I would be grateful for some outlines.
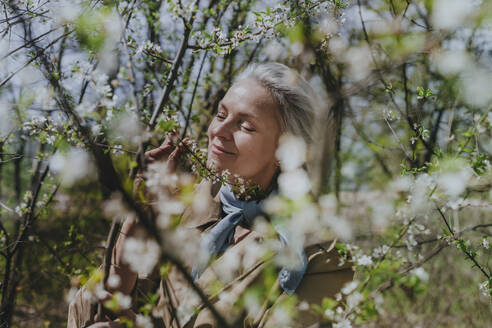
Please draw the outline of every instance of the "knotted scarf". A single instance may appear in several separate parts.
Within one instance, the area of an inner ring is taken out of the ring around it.
[[[207,254],[207,258],[199,260],[194,266],[192,270],[192,276],[196,282],[207,266],[211,258],[215,257],[223,253],[232,243],[237,225],[243,222],[249,226],[253,225],[254,219],[263,213],[264,201],[242,201],[237,199],[228,184],[224,184],[220,190],[220,197],[222,209],[226,216],[215,225],[202,239],[201,246]],[[278,276],[279,284],[287,294],[291,295],[299,285],[306,270],[307,266],[307,257],[303,249],[301,248],[295,251],[299,257],[301,265],[299,269],[295,270],[282,267]],[[287,230],[278,225],[273,224],[274,228],[280,236],[281,241],[285,247],[290,244],[290,239]]]

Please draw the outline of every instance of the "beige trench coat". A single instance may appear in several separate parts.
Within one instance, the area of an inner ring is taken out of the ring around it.
[[[253,265],[237,270],[230,282],[220,291],[221,295],[227,294],[229,297],[217,297],[217,290],[213,295],[212,282],[219,276],[220,268],[229,251],[243,256],[253,249],[250,245],[262,243],[263,237],[259,232],[245,228],[239,228],[235,236],[238,241],[204,271],[197,283],[210,298],[216,309],[228,320],[239,322],[241,327],[272,327],[279,326],[272,314],[280,301],[288,296],[283,292],[273,304],[265,303],[257,314],[247,316],[234,310],[234,303],[249,286],[262,281],[261,273],[266,264],[261,259],[249,261]],[[307,270],[295,294],[299,302],[305,301],[309,304],[321,304],[323,297],[334,297],[346,283],[353,279],[352,263],[348,262],[339,267],[338,254],[334,248],[334,241],[310,240],[308,236],[305,251],[308,258]],[[163,317],[154,323],[162,327],[178,327],[174,313],[182,311],[195,305],[202,309],[199,313],[181,317],[180,326],[185,328],[200,327],[219,327],[210,311],[199,304],[189,285],[175,267],[172,267],[165,280],[140,277],[132,293],[134,297],[143,296],[159,283],[159,302],[157,306],[159,316]],[[204,195],[207,203],[206,214],[198,218],[194,216],[191,207],[184,211],[182,223],[186,226],[204,232],[212,228],[219,220],[221,212],[218,186],[205,181],[198,185],[196,191]],[[89,325],[94,314],[94,308],[84,296],[85,291],[83,286],[69,306],[68,328],[80,328]],[[324,323],[319,315],[310,310],[300,310],[291,327],[330,327],[329,323]],[[188,273],[192,270],[187,265]],[[281,291],[277,282],[276,287]]]

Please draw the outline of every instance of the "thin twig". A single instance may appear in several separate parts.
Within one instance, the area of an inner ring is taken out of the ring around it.
[[[490,276],[485,270],[476,260],[474,256],[472,256],[468,250],[461,248],[460,248],[465,254],[480,270],[489,280]],[[459,240],[454,231],[450,226],[446,218],[443,213],[439,207],[436,207],[441,217],[452,236],[453,240]]]
[[[181,135],[181,139],[184,139],[185,136],[188,128],[191,115],[192,109],[193,104],[197,89],[201,75],[205,60],[207,56],[208,50],[204,52],[204,54],[202,59],[197,77],[195,83],[191,98],[185,123],[185,126]]]
[[[69,31],[51,42],[45,47],[39,50],[39,52],[18,69],[10,74],[10,75],[1,82],[0,83],[0,87],[2,87],[19,72],[28,66],[37,59],[42,56],[45,51],[52,46],[65,37],[69,34],[73,33],[73,31]]]

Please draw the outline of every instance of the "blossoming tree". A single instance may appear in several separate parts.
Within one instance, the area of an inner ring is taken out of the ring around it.
[[[145,274],[157,269],[164,277],[173,264],[193,283],[181,262],[188,256],[198,256],[195,238],[180,226],[180,217],[185,207],[200,212],[203,203],[192,187],[199,179],[228,182],[230,175],[205,166],[206,127],[219,102],[237,74],[251,62],[279,61],[297,69],[321,95],[314,144],[308,146],[294,136],[284,135],[277,153],[282,171],[279,177],[279,194],[267,200],[267,214],[285,226],[301,245],[307,235],[337,238],[336,250],[355,267],[356,277],[335,296],[313,306],[298,302],[294,296],[279,306],[273,315],[285,327],[298,308],[318,313],[338,327],[407,325],[485,326],[491,314],[492,281],[490,263],[492,176],[491,155],[492,107],[490,50],[492,7],[489,1],[429,0],[347,0],[257,1],[237,2],[226,0],[36,1],[14,0],[2,2],[0,24],[0,326],[64,326],[67,306],[77,288],[86,283],[96,301],[115,311],[131,307],[131,300],[119,293],[106,300],[103,286],[122,283],[116,278],[108,279],[110,255],[122,217],[136,215],[148,233],[148,238],[131,240],[126,246],[125,262]],[[237,300],[237,306],[248,312],[257,312],[268,298],[276,268],[292,261],[289,250],[272,241],[257,246],[253,253],[274,259],[261,287]],[[170,173],[158,164],[148,166],[145,185],[132,192],[133,179],[144,165],[144,152],[159,145],[170,133],[175,144],[184,144],[184,154],[177,173]],[[231,254],[220,269],[224,282],[232,271],[253,261],[247,254]],[[153,293],[144,302],[134,324],[149,327],[157,304]],[[205,304],[224,326],[235,326],[222,317],[198,286],[194,285],[194,297]],[[242,177],[236,177],[236,192],[247,195],[251,190]],[[176,317],[183,319],[198,308],[177,308]],[[145,205],[151,198],[158,201],[157,212],[149,213]],[[257,229],[270,230],[263,220]]]

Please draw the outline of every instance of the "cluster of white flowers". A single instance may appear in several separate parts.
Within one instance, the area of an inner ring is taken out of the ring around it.
[[[200,245],[201,239],[200,234],[197,229],[192,229],[182,226],[180,226],[174,229],[168,229],[163,232],[163,239],[164,243],[163,248],[168,250],[172,250],[175,256],[185,263],[191,266],[199,259],[208,259],[209,253]]]
[[[487,238],[488,237],[483,237],[482,241],[482,245],[485,249],[489,249],[490,248],[490,244]]]
[[[181,301],[177,309],[177,315],[179,322],[186,322],[193,316],[197,309],[201,301],[197,294],[192,291],[189,291],[184,295],[183,300],[179,300]]]
[[[436,0],[434,3],[432,20],[433,24],[436,28],[445,29],[454,29],[460,27],[473,13],[476,8],[468,2],[464,2],[459,0]]]
[[[152,272],[160,257],[160,248],[157,242],[149,238],[144,239],[131,237],[124,242],[123,261],[129,264],[132,270],[139,273],[139,275],[146,276]]]
[[[135,53],[137,55],[148,52],[148,53],[153,54],[158,54],[162,53],[162,49],[160,45],[154,43],[149,40],[145,40],[137,49]]]
[[[391,248],[387,245],[382,245],[373,249],[372,257],[375,258],[379,258],[386,255],[386,254],[390,249]]]
[[[59,128],[56,123],[52,118],[43,116],[36,115],[32,117],[29,121],[25,121],[23,125],[22,129],[27,135],[32,136],[36,134],[42,135],[44,138],[46,143],[53,145],[56,139],[56,136],[59,132]],[[8,122],[8,115],[7,120]]]
[[[331,194],[323,195],[319,198],[319,203],[321,210],[321,214],[320,218],[321,226],[331,229],[336,236],[346,241],[351,239],[353,235],[353,230],[352,226],[347,219],[337,214],[336,207],[337,201],[335,195]]]
[[[369,266],[373,264],[372,257],[369,255],[362,254],[361,252],[355,254],[354,258],[357,264],[357,265],[364,266]]]
[[[488,298],[491,297],[489,290],[489,284],[487,280],[479,284],[479,290],[482,295]]]
[[[358,280],[354,280],[345,284],[343,288],[341,290],[342,294],[347,295],[351,294],[359,285],[359,281]]]
[[[244,305],[248,314],[248,316],[254,318],[261,310],[261,308],[263,301],[259,296],[258,294],[250,291],[248,291],[244,296]]]
[[[311,183],[305,170],[301,167],[304,163],[306,159],[306,146],[302,138],[288,134],[284,134],[280,139],[276,155],[280,162],[282,172],[278,179],[279,188],[281,194],[290,199],[297,199],[303,196],[311,190]]]
[[[215,27],[212,32],[212,35],[215,35],[217,42],[222,42],[226,39],[226,35],[225,34],[221,29],[220,27]]]
[[[231,43],[234,48],[238,47],[241,41],[246,39],[246,35],[244,31],[240,29],[242,28],[242,26],[238,26],[239,29],[234,31],[233,34],[232,38],[230,40]]]
[[[282,327],[287,327],[291,326],[292,319],[292,315],[288,308],[284,305],[282,304],[278,306],[275,306],[274,310],[273,308],[272,319],[275,324],[275,326]]]
[[[153,328],[153,324],[151,319],[150,317],[138,314],[136,317],[135,326],[137,328]]]
[[[54,20],[57,24],[62,25],[72,24],[82,13],[84,9],[82,5],[84,1],[77,0],[73,1],[69,0],[59,0],[57,1],[53,1],[47,2],[46,6],[48,6],[50,13]]]
[[[455,171],[444,172],[436,176],[435,180],[439,186],[447,195],[453,199],[456,199],[460,194],[464,192],[468,183],[470,179],[473,175],[473,170],[469,166],[465,166]]]
[[[417,267],[419,268],[412,269],[410,273],[416,276],[423,282],[427,282],[429,279],[429,274],[421,267]]]
[[[69,186],[81,179],[90,176],[95,172],[93,163],[88,153],[84,150],[80,148],[71,148],[68,152],[64,153],[58,152],[53,155],[50,160],[50,169],[60,176],[62,184]]]
[[[182,19],[186,19],[186,20],[191,16],[193,12],[196,12],[198,8],[197,7],[196,3],[193,1],[179,1],[178,4],[173,5],[171,13],[173,14],[173,19],[176,20],[181,18]]]
[[[113,294],[112,297],[116,302],[117,304],[119,309],[125,310],[130,308],[132,303],[132,299],[131,297],[120,292],[117,292]]]
[[[109,217],[118,218],[122,220],[130,213],[128,208],[122,199],[121,194],[117,193],[113,193],[110,199],[105,201],[103,205],[103,209],[106,216]]]
[[[435,182],[429,174],[423,173],[418,176],[415,180],[411,188],[411,195],[408,196],[407,202],[409,205],[409,215],[414,216],[423,216],[427,214],[432,207],[432,203],[430,201],[428,196],[435,186]]]
[[[22,201],[19,205],[17,205],[14,210],[19,216],[22,216],[28,209],[28,205],[30,202],[33,196],[32,192],[31,190],[28,190],[24,193]]]
[[[358,81],[363,79],[367,77],[371,72],[373,68],[374,63],[371,59],[371,50],[367,45],[363,45],[358,47],[352,47],[345,51],[345,61],[348,65],[348,69],[347,73],[354,81]]]

